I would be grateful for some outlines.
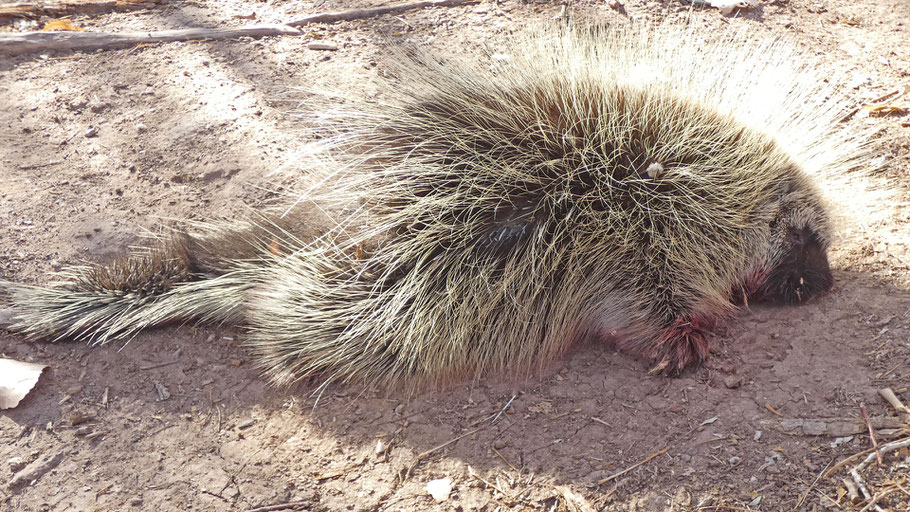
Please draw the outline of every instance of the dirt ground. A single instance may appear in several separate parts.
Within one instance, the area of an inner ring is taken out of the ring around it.
[[[51,457],[58,464],[25,485],[0,486],[0,511],[214,510],[413,511],[598,510],[859,510],[869,502],[851,503],[843,481],[858,459],[826,475],[833,464],[873,447],[861,413],[865,407],[881,445],[900,437],[898,414],[877,392],[891,387],[906,404],[910,397],[910,129],[906,112],[849,121],[875,124],[885,166],[876,176],[894,195],[875,207],[881,220],[847,230],[831,256],[837,281],[833,292],[797,308],[754,307],[720,333],[711,361],[676,378],[647,375],[648,363],[604,346],[578,346],[545,377],[526,382],[503,382],[495,377],[413,397],[332,386],[316,399],[311,388],[271,389],[256,375],[242,346],[243,328],[209,326],[164,328],[142,334],[125,346],[31,343],[0,330],[0,357],[49,364],[38,384],[19,406],[0,415],[0,484]],[[0,279],[46,283],[52,270],[86,260],[102,260],[125,249],[143,231],[169,219],[206,219],[266,200],[283,185],[265,178],[302,146],[301,89],[322,88],[358,94],[382,67],[383,39],[390,34],[447,52],[477,52],[525,24],[553,17],[562,9],[558,2],[484,1],[475,5],[417,10],[356,21],[304,27],[303,36],[160,44],[102,51],[0,56]],[[785,34],[851,81],[843,84],[860,105],[910,83],[910,4],[905,0],[774,0],[728,17],[711,8],[690,14],[716,29],[731,23],[760,33]],[[71,22],[87,30],[120,32],[284,22],[314,13],[370,5],[360,1],[175,0],[147,8],[71,17]],[[905,447],[861,470],[881,510],[910,511],[910,455]],[[585,0],[568,6],[573,17],[613,23],[687,17],[691,5],[677,1],[625,0],[620,11],[601,0]],[[3,32],[38,29],[47,18],[0,20]],[[451,479],[452,493],[437,503],[425,488],[436,479]],[[332,42],[338,51],[307,50],[311,41]]]

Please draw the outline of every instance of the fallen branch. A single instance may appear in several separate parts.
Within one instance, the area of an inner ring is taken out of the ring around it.
[[[864,405],[861,405],[861,408],[860,408],[862,416],[867,426],[871,442],[877,458],[878,464],[881,465],[883,461],[882,457],[876,437],[875,433],[875,429],[872,424],[870,418]]]
[[[115,11],[133,10],[151,7],[157,4],[162,4],[167,0],[101,0],[97,1],[73,0],[65,0],[61,1],[44,1],[8,4],[0,6],[0,18],[38,18],[42,16],[52,16],[57,17],[73,15],[100,14]]]
[[[855,467],[855,472],[863,471],[872,461],[877,459],[878,453],[886,453],[903,448],[910,447],[910,437],[904,439],[885,444],[880,446],[880,450],[872,453],[869,453],[863,461]]]
[[[860,418],[785,418],[781,420],[761,420],[760,425],[765,428],[772,429],[777,429],[787,434],[794,435],[819,436],[846,436],[864,433],[867,429],[866,423]],[[902,419],[889,417],[870,417],[870,423],[876,430],[889,429],[900,429],[903,425]]]
[[[865,500],[872,500],[861,510],[865,511],[874,506],[877,511],[881,509],[875,505],[877,500],[884,496],[874,497],[860,473],[875,460],[880,460],[881,454],[886,453],[910,446],[910,437],[904,439],[885,444],[873,449],[867,450],[868,454],[865,459],[854,467],[848,470],[848,474],[852,480],[853,486],[847,487],[854,487],[859,490],[861,497]],[[844,465],[845,460],[831,468],[826,474],[826,476],[839,467]],[[848,460],[856,458],[856,456],[852,456]],[[851,482],[845,479],[844,482]]]
[[[879,390],[879,395],[888,402],[899,414],[904,415],[910,416],[910,408],[904,405],[896,395],[894,391],[889,388],[884,388]]]
[[[623,470],[604,478],[597,483],[597,487],[598,486],[602,485],[621,476],[626,473],[638,467],[667,452],[670,447],[666,447],[661,450],[649,456],[645,459]]]
[[[311,506],[313,503],[310,501],[292,501],[279,504],[264,506],[247,510],[247,512],[272,512],[290,509],[297,509],[301,507]]]
[[[38,32],[4,33],[0,34],[0,54],[18,54],[42,51],[108,49],[131,46],[144,43],[153,43],[183,41],[228,39],[242,37],[259,37],[283,35],[300,35],[301,31],[286,25],[257,25],[243,28],[196,28],[146,32],[111,33],[107,32]]]
[[[480,0],[424,0],[421,1],[374,8],[348,10],[339,12],[315,14],[283,25],[262,25],[239,28],[210,29],[206,28],[196,28],[160,31],[156,32],[135,32],[121,33],[65,31],[61,32],[29,32],[0,34],[0,54],[18,54],[42,51],[107,49],[144,44],[181,41],[227,39],[241,37],[258,37],[282,35],[301,35],[300,31],[294,27],[314,23],[329,23],[338,21],[353,20],[416,9],[431,7],[454,6],[476,3]],[[142,0],[116,0],[98,5],[131,5]],[[22,5],[10,11],[10,15],[22,15]],[[153,2],[164,0],[149,0]]]
[[[8,488],[13,489],[32,482],[58,466],[68,453],[61,451],[43,455],[31,463],[14,475],[12,479],[7,483]]]
[[[463,438],[478,432],[484,428],[477,428],[470,431],[464,433],[454,438],[431,449],[421,453],[417,457],[417,462],[419,462],[430,455],[462,439]]]
[[[377,16],[385,14],[396,13],[414,9],[418,9],[430,7],[445,7],[476,3],[480,0],[425,0],[421,1],[399,4],[382,7],[358,9],[353,9],[329,13],[323,13],[311,15],[288,23],[287,25],[295,27],[313,23],[331,23],[339,21],[347,21]]]

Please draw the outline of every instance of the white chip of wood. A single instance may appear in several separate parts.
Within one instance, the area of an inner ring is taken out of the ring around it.
[[[48,365],[22,362],[10,359],[0,358],[0,409],[10,409],[16,406],[36,384],[42,371]]]
[[[438,502],[442,502],[447,500],[452,489],[452,480],[449,478],[439,479],[433,480],[427,483],[426,488],[427,492]]]

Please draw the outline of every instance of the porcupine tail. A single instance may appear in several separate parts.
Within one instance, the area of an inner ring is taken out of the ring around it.
[[[262,257],[272,252],[286,251],[302,243],[286,227],[286,223],[277,218],[260,217],[254,221],[207,224],[197,223],[164,234],[107,264],[89,264],[70,267],[57,274],[55,280],[44,287],[0,280],[0,305],[8,303],[6,328],[34,339],[86,341],[99,346],[113,340],[128,339],[145,328],[176,322],[197,321],[211,323],[236,323],[244,320],[244,296],[253,284],[250,274]]]

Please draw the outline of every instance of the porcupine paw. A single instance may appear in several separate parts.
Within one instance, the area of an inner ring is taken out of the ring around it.
[[[656,365],[648,373],[666,375],[677,374],[690,364],[703,362],[709,354],[710,334],[716,323],[713,319],[697,316],[679,316],[672,325],[665,329],[658,340],[658,344],[651,353],[653,360],[657,361]]]

